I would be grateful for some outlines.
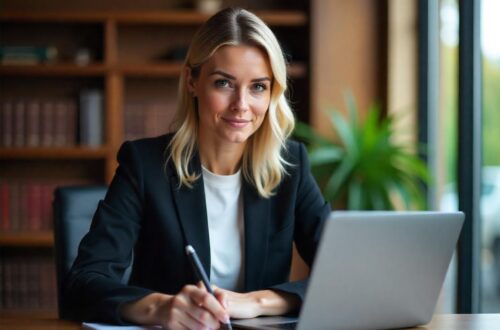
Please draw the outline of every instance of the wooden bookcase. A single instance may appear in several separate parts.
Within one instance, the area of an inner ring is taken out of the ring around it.
[[[83,147],[78,145],[66,147],[2,147],[0,142],[0,184],[5,181],[36,182],[50,182],[54,184],[76,183],[103,184],[109,183],[115,172],[117,150],[126,137],[125,126],[125,109],[129,103],[153,100],[170,111],[174,110],[181,63],[169,57],[169,51],[185,47],[198,26],[209,17],[192,9],[170,9],[139,11],[83,10],[52,10],[4,10],[0,12],[0,45],[49,45],[57,47],[59,56],[55,62],[48,64],[22,65],[0,64],[0,100],[13,99],[71,99],[77,104],[79,92],[85,88],[97,88],[102,90],[104,98],[104,145],[95,148]],[[264,4],[254,11],[269,24],[290,56],[289,74],[292,85],[290,96],[298,117],[304,120],[309,119],[309,11],[306,5],[295,4],[291,7],[282,1],[280,7],[271,6],[267,10]],[[18,302],[14,308],[6,305],[6,272],[13,272],[5,267],[3,260],[12,255],[30,256],[15,271],[17,275],[23,275],[43,253],[52,259],[53,236],[50,227],[40,230],[2,230],[0,225],[0,312],[42,313],[46,311],[52,316],[56,307],[53,301],[47,306],[26,306]],[[74,56],[79,48],[90,49],[91,61],[85,65],[75,65]],[[47,291],[38,291],[37,295],[47,295]],[[28,199],[25,209],[31,208]],[[32,290],[27,283],[25,290]]]

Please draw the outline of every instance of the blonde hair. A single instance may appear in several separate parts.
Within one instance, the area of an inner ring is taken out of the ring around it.
[[[202,65],[222,46],[233,45],[247,45],[256,46],[264,50],[268,56],[273,73],[273,78],[269,108],[261,126],[249,139],[243,155],[242,164],[242,172],[246,181],[252,184],[261,196],[267,198],[273,195],[273,190],[280,182],[285,173],[285,166],[288,164],[282,155],[286,142],[294,127],[294,117],[285,95],[287,84],[287,78],[286,63],[280,46],[274,34],[262,20],[248,11],[238,8],[227,8],[217,13],[202,25],[193,38],[184,63],[183,70],[179,82],[179,89],[178,93],[179,101],[173,127],[176,132],[169,145],[170,151],[169,157],[173,162],[181,184],[190,187],[199,178],[200,174],[190,172],[188,165],[197,149],[198,129],[198,119],[196,102],[188,90],[186,84],[186,68],[190,68],[192,76],[196,78]]]

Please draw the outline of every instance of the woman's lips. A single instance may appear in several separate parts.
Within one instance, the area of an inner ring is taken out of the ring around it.
[[[237,128],[242,128],[246,126],[246,125],[250,123],[250,121],[248,120],[232,118],[223,118],[224,121],[232,127]]]

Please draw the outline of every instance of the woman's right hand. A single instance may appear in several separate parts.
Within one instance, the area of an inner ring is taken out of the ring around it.
[[[221,303],[202,286],[186,285],[179,293],[173,296],[159,293],[154,293],[132,302],[127,303],[122,306],[121,313],[123,319],[135,323],[145,325],[161,324],[165,329],[218,329],[221,323],[227,323],[229,316]]]

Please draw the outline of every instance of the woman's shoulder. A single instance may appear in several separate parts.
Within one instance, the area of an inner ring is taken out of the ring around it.
[[[284,156],[285,160],[294,164],[300,162],[302,154],[305,150],[305,147],[303,143],[292,139],[288,139],[286,142],[284,150]]]
[[[169,133],[155,137],[151,137],[125,141],[121,146],[118,155],[118,160],[121,164],[125,160],[140,160],[141,163],[152,161],[154,162],[163,161],[166,149],[171,141],[173,134]]]
[[[131,148],[135,151],[141,154],[156,154],[159,152],[163,153],[166,149],[171,141],[173,134],[169,133],[165,134],[159,136],[143,138],[134,140],[130,140],[126,141],[122,144],[121,149],[127,148]]]

